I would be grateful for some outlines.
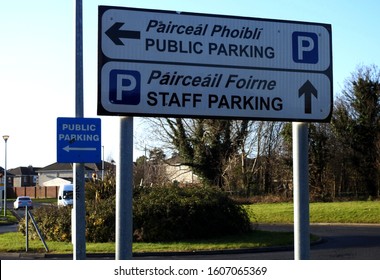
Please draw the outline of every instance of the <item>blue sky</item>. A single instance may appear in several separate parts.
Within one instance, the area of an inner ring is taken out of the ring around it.
[[[8,168],[31,165],[43,167],[56,161],[56,117],[73,117],[75,113],[74,48],[74,0],[13,0],[1,2],[0,14],[0,135],[9,134],[8,147]],[[205,13],[325,23],[332,24],[334,92],[335,96],[341,92],[345,81],[358,66],[374,64],[380,66],[380,44],[378,12],[380,8],[380,2],[376,0],[315,1],[299,0],[269,0],[265,1],[247,0],[224,1],[224,0],[161,1],[153,0],[149,1],[83,0],[84,46],[84,87],[85,117],[97,117],[97,29],[98,23],[97,6],[102,5],[143,8]],[[105,148],[105,158],[116,158],[118,151],[118,117],[102,117],[102,144]],[[149,146],[149,136],[144,133],[140,119],[135,118],[135,157],[142,153],[141,142]],[[3,151],[4,144],[0,141],[0,166],[4,166]]]

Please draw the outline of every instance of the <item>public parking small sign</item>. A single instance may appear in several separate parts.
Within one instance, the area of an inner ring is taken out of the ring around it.
[[[101,122],[100,118],[57,118],[57,162],[62,163],[96,163],[101,161]]]

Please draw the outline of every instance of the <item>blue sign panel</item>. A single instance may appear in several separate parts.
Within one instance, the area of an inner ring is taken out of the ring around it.
[[[101,161],[101,120],[98,118],[57,118],[57,162],[64,163],[96,163]]]

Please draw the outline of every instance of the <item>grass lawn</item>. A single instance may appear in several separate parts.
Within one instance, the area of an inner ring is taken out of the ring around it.
[[[380,223],[380,201],[354,201],[352,202],[342,202],[320,203],[310,203],[310,222],[313,223]],[[250,215],[251,221],[261,223],[293,223],[293,203],[258,203],[244,206]]]
[[[3,216],[4,212],[3,208],[1,211],[0,218],[0,225],[2,224],[17,223],[18,221],[17,219],[7,207],[6,216]]]
[[[273,246],[290,245],[293,241],[293,233],[285,232],[277,232],[254,231],[249,233],[211,239],[176,242],[138,243],[133,243],[133,252],[162,252],[166,251],[175,252],[186,252],[208,250],[239,249],[244,248],[253,248]],[[22,234],[18,233],[5,233],[0,235],[0,252],[21,252],[25,251],[25,238]],[[86,251],[89,253],[111,253],[115,252],[115,243],[86,243]],[[46,241],[47,245],[51,253],[72,253],[72,244],[69,242],[58,242]],[[40,240],[29,240],[29,252],[46,252]]]

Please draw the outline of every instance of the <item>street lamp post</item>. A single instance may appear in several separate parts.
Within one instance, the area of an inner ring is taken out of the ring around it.
[[[6,215],[7,205],[6,206],[7,201],[6,191],[7,185],[7,140],[9,139],[9,135],[4,135],[3,138],[5,142],[5,158],[4,175],[4,217],[6,217],[7,213]]]

